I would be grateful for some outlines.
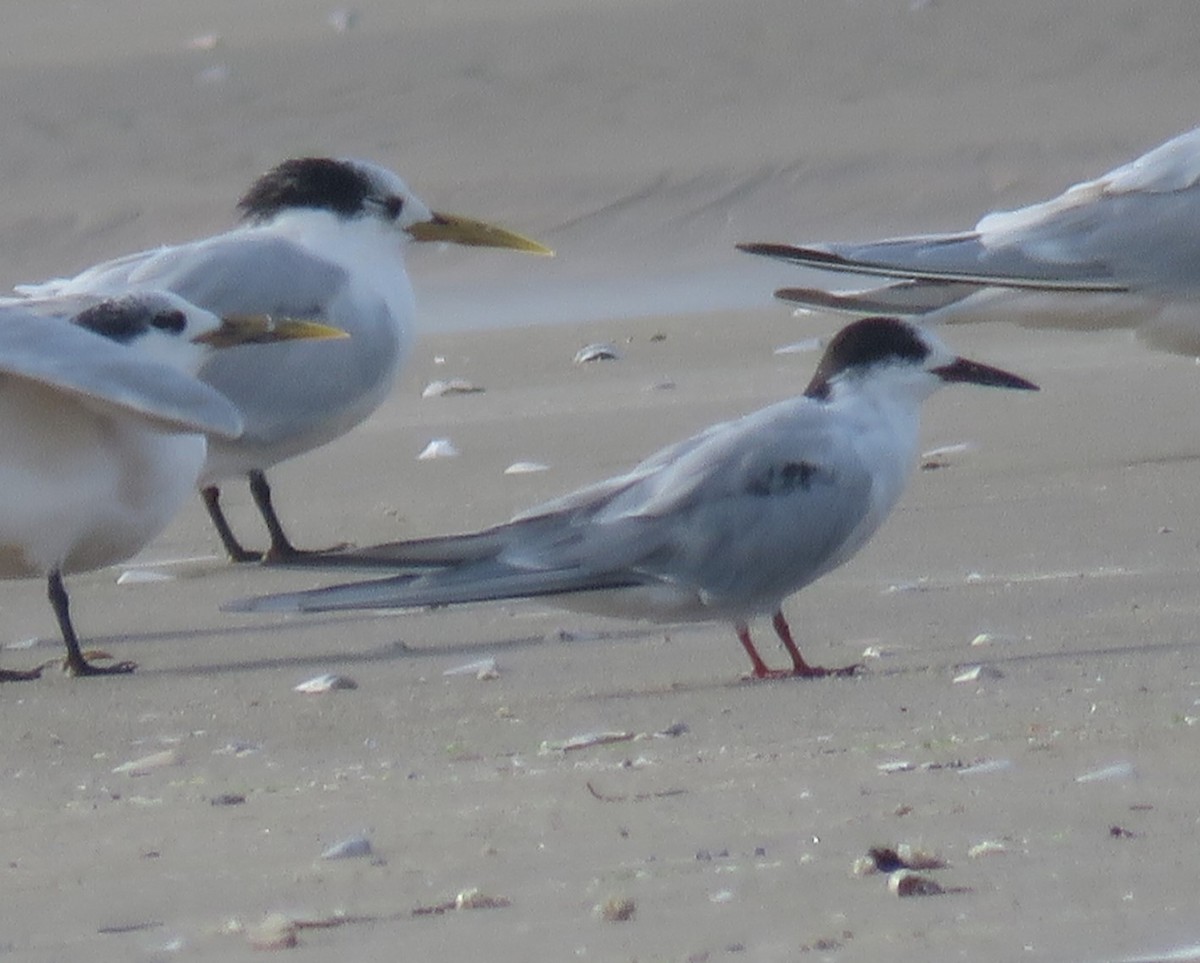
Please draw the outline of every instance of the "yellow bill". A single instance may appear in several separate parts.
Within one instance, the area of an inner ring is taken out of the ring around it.
[[[459,245],[501,248],[546,256],[554,256],[554,251],[531,239],[499,227],[476,220],[456,215],[434,212],[431,219],[411,225],[406,230],[416,241],[454,243]]]
[[[350,337],[345,331],[329,325],[307,320],[287,318],[277,318],[264,314],[250,315],[232,315],[224,317],[219,328],[195,338],[195,342],[205,344],[215,348],[225,348],[245,344],[259,344],[290,340],[342,339]]]

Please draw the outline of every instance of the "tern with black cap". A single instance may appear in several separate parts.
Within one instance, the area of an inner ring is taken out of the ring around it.
[[[731,621],[758,678],[851,674],[855,667],[828,671],[804,661],[781,609],[785,598],[847,561],[869,540],[899,500],[917,460],[920,403],[945,383],[959,382],[1031,390],[1037,386],[1015,375],[955,356],[932,332],[895,318],[871,318],[849,325],[833,338],[804,394],[707,430],[656,453],[628,472],[524,512],[506,524],[471,534],[400,542],[346,552],[324,559],[331,566],[391,569],[400,573],[384,579],[242,600],[226,605],[230,611],[314,612],[362,608],[405,608],[513,598],[540,598],[574,610],[664,622]],[[768,616],[793,663],[787,670],[770,670],[750,640],[750,620]]]
[[[67,651],[66,669],[76,675],[123,673],[135,668],[129,661],[101,667],[84,657],[71,620],[62,575],[116,564],[135,554],[165,527],[193,490],[205,459],[207,437],[234,438],[242,430],[242,415],[230,401],[194,375],[208,356],[241,344],[343,338],[343,333],[325,325],[260,316],[218,317],[166,292],[145,291],[113,299],[77,296],[36,299],[0,308],[0,579],[44,578]],[[41,669],[0,672],[0,681],[37,677]]]
[[[246,430],[236,439],[213,436],[200,482],[204,502],[228,554],[240,562],[264,557],[243,547],[232,531],[220,503],[220,482],[244,475],[271,537],[268,559],[286,559],[298,555],[277,516],[265,472],[271,466],[332,441],[363,420],[382,403],[404,361],[413,336],[414,298],[402,255],[408,241],[443,242],[545,254],[553,253],[535,241],[482,222],[430,210],[397,175],[378,165],[359,160],[307,157],[286,160],[258,178],[238,204],[244,223],[228,232],[197,241],[135,254],[90,268],[77,276],[17,289],[29,294],[114,294],[146,288],[166,289],[217,315],[250,314],[305,318],[343,328],[351,337],[337,344],[316,346],[300,343],[268,349],[250,346],[220,353],[205,364],[199,376],[231,400],[241,412]]]

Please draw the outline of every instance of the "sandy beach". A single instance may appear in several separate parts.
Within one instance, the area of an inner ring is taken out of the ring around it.
[[[1195,408],[1200,375],[1192,359],[1147,351],[1124,332],[1077,334],[992,325],[948,329],[955,350],[1038,381],[1037,396],[953,387],[925,405],[923,449],[950,448],[915,477],[898,510],[862,554],[786,604],[804,653],[820,664],[866,663],[856,679],[754,683],[728,625],[663,627],[565,613],[531,601],[414,613],[293,617],[221,613],[233,597],[324,584],[337,576],[226,564],[198,500],[130,565],[69,579],[74,615],[87,644],[140,664],[131,677],[75,681],[57,674],[0,689],[1,955],[18,960],[242,960],[274,940],[294,959],[737,961],[925,959],[1056,960],[1200,959],[1195,754],[1200,747]],[[420,304],[419,344],[390,401],[354,433],[271,472],[281,513],[299,544],[367,543],[478,527],[613,472],[696,430],[799,392],[817,363],[816,350],[776,351],[833,333],[835,317],[794,318],[770,291],[803,275],[735,252],[734,241],[848,239],[966,227],[986,211],[1034,202],[1194,126],[1198,11],[1190,0],[683,2],[528,0],[336,5],[303,0],[48,2],[9,10],[1,66],[0,285],[71,273],[103,258],[228,228],[238,196],[262,169],[297,153],[362,156],[392,166],[432,205],[511,226],[558,249],[554,261],[464,250],[415,250],[408,262]],[[41,582],[0,582],[0,666],[33,665],[62,648]],[[870,848],[907,844],[938,856],[940,895],[898,899],[883,876],[852,872]],[[252,542],[261,532],[244,486],[227,487],[236,525]],[[483,393],[422,399],[425,384],[444,377],[470,379]],[[327,672],[358,686],[309,696],[292,687]],[[574,365],[580,346],[613,342],[620,360]],[[450,437],[459,457],[417,461],[427,442]],[[322,860],[330,846],[364,838],[369,855]],[[547,470],[506,475],[521,460]]]

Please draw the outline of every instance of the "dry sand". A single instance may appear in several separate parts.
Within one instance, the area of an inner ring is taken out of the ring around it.
[[[80,681],[55,675],[0,691],[1,954],[22,960],[251,958],[250,932],[269,914],[342,925],[299,929],[295,959],[468,960],[1122,959],[1200,944],[1196,875],[1197,563],[1195,364],[1142,349],[1124,335],[1036,334],[997,325],[950,332],[957,350],[1039,380],[1040,396],[948,389],[926,405],[926,447],[971,443],[942,468],[918,473],[898,512],[861,556],[787,604],[806,654],[829,665],[881,651],[857,680],[755,684],[739,681],[746,660],[727,626],[662,628],[563,614],[529,602],[404,615],[282,618],[222,615],[229,597],[322,582],[318,575],[225,565],[197,504],[139,559],[174,580],[116,587],[112,570],[70,580],[77,622],[89,642],[142,665],[133,677]],[[333,30],[329,0],[46,2],[5,11],[0,281],[11,284],[75,270],[99,258],[227,227],[238,192],[274,160],[303,151],[368,156],[396,167],[437,206],[499,221],[557,246],[554,263],[454,250],[412,258],[425,330],[413,363],[387,406],[349,437],[272,473],[282,511],[298,542],[371,541],[478,526],[626,466],[663,443],[797,391],[817,358],[772,349],[835,329],[833,319],[794,320],[768,293],[799,275],[734,254],[733,240],[867,236],[965,225],[986,210],[1035,200],[1194,125],[1198,11],[1193,0],[636,2],[355,3],[348,31]],[[871,846],[906,842],[941,854],[943,896],[900,900],[850,867]],[[2,653],[6,667],[51,657],[59,644],[39,583],[0,585],[5,643],[41,636],[36,648]],[[542,742],[604,731],[651,734],[676,724],[683,733],[542,755]],[[475,887],[509,905],[414,916]],[[351,676],[358,688],[306,697],[291,687],[325,671]],[[429,379],[468,377],[486,393],[421,401]],[[620,344],[623,360],[577,368],[574,350],[597,339]],[[374,857],[320,862],[326,847],[362,834]],[[460,458],[418,463],[415,454],[434,436],[454,439]],[[114,768],[166,750],[172,763],[135,778]],[[609,899],[634,901],[632,921],[605,921],[592,910]],[[494,657],[497,679],[443,673]],[[256,531],[245,492],[230,486],[239,526]],[[547,463],[544,473],[504,475],[518,459]],[[1002,843],[1003,855],[969,856],[982,841]],[[977,663],[991,670],[972,683],[952,680]]]

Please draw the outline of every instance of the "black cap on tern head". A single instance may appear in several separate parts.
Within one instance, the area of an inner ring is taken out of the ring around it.
[[[847,370],[892,362],[903,362],[920,365],[929,357],[930,349],[913,326],[897,318],[889,317],[871,317],[850,324],[837,333],[829,343],[814,375],[804,394],[814,398],[828,398],[830,391],[830,381]]]
[[[237,205],[244,218],[256,222],[267,221],[284,210],[304,208],[324,209],[343,217],[353,217],[363,213],[373,186],[366,171],[351,161],[321,157],[306,157],[286,160],[258,178]]]
[[[830,398],[832,381],[848,372],[861,372],[884,365],[899,364],[921,369],[944,382],[958,382],[1023,390],[1038,390],[1037,385],[1009,372],[953,355],[932,332],[895,317],[870,317],[850,324],[837,333],[829,344],[805,393],[808,397],[824,400]]]
[[[174,334],[182,332],[187,324],[187,317],[183,311],[161,298],[127,296],[103,300],[77,314],[72,321],[78,325],[119,343],[127,343],[142,335],[152,327]]]

